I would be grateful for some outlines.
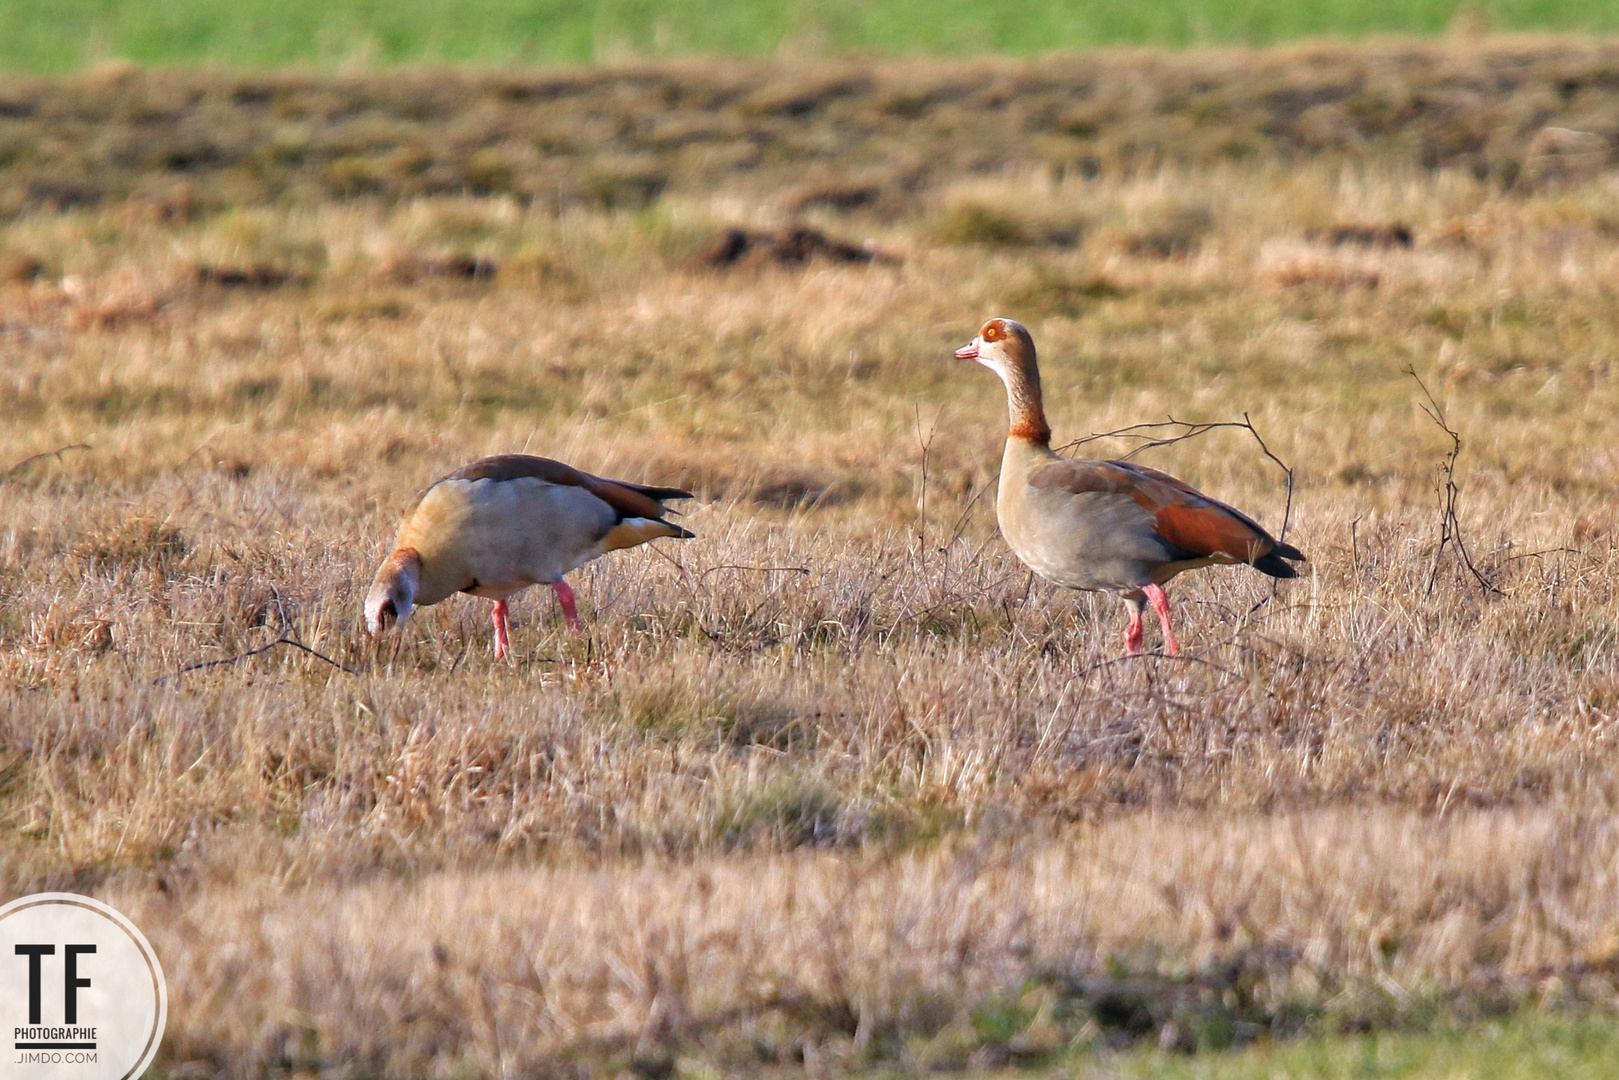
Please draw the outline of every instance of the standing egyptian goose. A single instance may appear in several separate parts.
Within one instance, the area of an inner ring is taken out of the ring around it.
[[[985,324],[976,338],[954,354],[960,359],[974,359],[998,374],[1007,388],[1011,422],[999,482],[997,513],[1001,533],[1017,556],[1038,575],[1064,587],[1118,594],[1130,608],[1125,644],[1131,654],[1142,650],[1144,603],[1150,603],[1159,618],[1168,654],[1179,655],[1163,585],[1180,572],[1212,564],[1247,564],[1274,578],[1294,578],[1297,571],[1284,560],[1304,561],[1304,554],[1276,539],[1249,517],[1158,470],[1120,460],[1067,460],[1050,449],[1051,432],[1044,413],[1035,346],[1028,331],[1016,321],[996,317]]]
[[[395,548],[379,568],[365,602],[366,625],[373,634],[407,619],[415,607],[431,605],[459,591],[494,599],[495,657],[502,660],[509,652],[508,597],[534,584],[548,584],[555,590],[569,627],[578,627],[574,593],[562,576],[610,551],[632,547],[660,537],[692,538],[692,533],[663,519],[665,500],[692,497],[685,491],[598,478],[551,459],[511,453],[476,460],[432,485],[398,533]]]

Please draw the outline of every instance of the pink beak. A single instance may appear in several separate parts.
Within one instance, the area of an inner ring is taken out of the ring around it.
[[[972,342],[956,351],[955,356],[959,359],[977,359],[979,356],[979,339],[975,338]]]

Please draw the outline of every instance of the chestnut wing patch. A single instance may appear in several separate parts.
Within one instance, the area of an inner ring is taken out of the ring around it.
[[[1205,495],[1181,481],[1157,470],[1123,461],[1080,460],[1054,463],[1038,470],[1030,477],[1030,486],[1071,491],[1075,494],[1093,492],[1127,495],[1153,515],[1155,535],[1194,559],[1223,555],[1241,562],[1252,562],[1277,549],[1277,543],[1261,526],[1240,512]]]
[[[501,482],[530,477],[556,484],[585,486],[587,475],[561,462],[541,457],[519,454],[504,454],[477,459],[451,474],[444,479],[471,481],[486,479]]]
[[[536,478],[552,484],[582,487],[609,505],[621,520],[638,517],[659,519],[667,512],[659,500],[669,498],[689,498],[691,494],[677,489],[652,487],[610,480],[594,476],[552,459],[522,454],[506,454],[482,458],[468,464],[444,479],[472,481],[487,479],[501,482],[524,478]]]

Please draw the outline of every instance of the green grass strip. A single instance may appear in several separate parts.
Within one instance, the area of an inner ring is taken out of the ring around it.
[[[1079,1080],[1316,1080],[1544,1080],[1609,1080],[1619,1059],[1619,1022],[1608,1016],[1574,1017],[1527,1013],[1503,1021],[1445,1029],[1427,1033],[1379,1032],[1349,1036],[1326,1036],[1295,1041],[1265,1042],[1237,1050],[1189,1055],[1139,1048],[1115,1055],[1090,1051],[1074,1056],[1065,1072]],[[1051,1076],[1049,1068],[1030,1075]]]
[[[1287,0],[1157,0],[1146,4],[1109,0],[807,0],[767,3],[743,0],[8,0],[0,5],[0,70],[43,73],[71,71],[115,59],[145,64],[251,66],[435,63],[488,65],[586,63],[640,56],[919,55],[1028,54],[1127,45],[1268,44],[1301,38],[1439,34],[1462,25],[1499,31],[1619,32],[1619,5],[1609,0],[1347,0],[1329,4]]]

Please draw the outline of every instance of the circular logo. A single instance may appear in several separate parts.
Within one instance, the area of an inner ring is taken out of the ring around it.
[[[166,1023],[167,1001],[163,971],[149,942],[126,917],[100,901],[71,893],[39,893],[0,906],[0,1036],[0,1080],[132,1080],[148,1067],[157,1051]]]

